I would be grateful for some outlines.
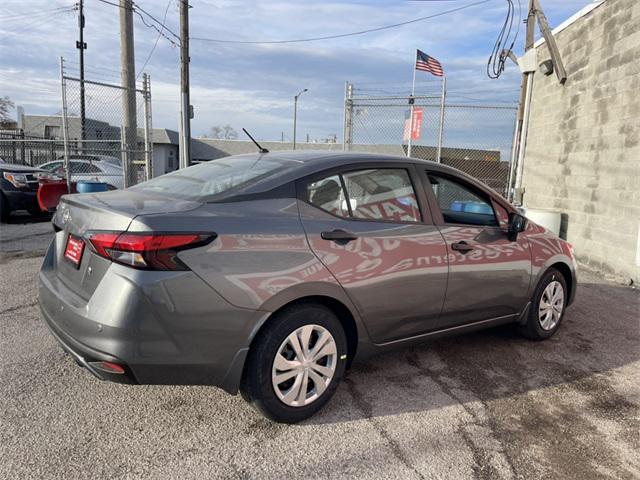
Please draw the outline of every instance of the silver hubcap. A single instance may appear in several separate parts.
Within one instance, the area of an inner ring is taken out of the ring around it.
[[[553,329],[558,323],[562,314],[564,303],[564,291],[560,282],[554,280],[548,284],[543,293],[540,300],[539,311],[539,321],[542,329],[547,331]]]
[[[337,362],[337,348],[334,338],[328,330],[318,325],[305,325],[291,333],[281,344],[273,361],[272,374],[272,383],[276,394],[280,400],[288,406],[301,407],[311,403],[321,396],[329,385],[334,375]]]

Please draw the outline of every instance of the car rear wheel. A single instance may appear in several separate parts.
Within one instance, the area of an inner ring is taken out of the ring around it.
[[[341,323],[331,310],[319,304],[303,304],[293,306],[278,313],[255,341],[248,357],[242,389],[243,397],[250,400],[259,411],[272,420],[285,423],[295,423],[310,417],[327,403],[335,391],[344,373],[347,353],[347,341]]]
[[[0,222],[3,223],[7,223],[9,219],[10,215],[10,208],[8,202],[3,193],[0,192]]]
[[[544,340],[553,336],[558,329],[563,318],[566,305],[568,292],[566,282],[563,276],[558,270],[551,268],[545,273],[537,287],[533,297],[531,307],[527,317],[527,322],[520,328],[523,335],[533,340]]]

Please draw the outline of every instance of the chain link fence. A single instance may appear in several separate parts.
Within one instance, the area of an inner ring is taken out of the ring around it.
[[[80,180],[100,180],[118,189],[152,178],[152,139],[150,82],[148,76],[143,75],[141,84],[129,96],[127,89],[118,85],[86,79],[82,82],[71,72],[65,70],[65,63],[61,60],[61,111],[51,115],[23,115],[20,124],[20,128],[0,130],[0,157],[4,162],[44,168],[63,177],[68,172],[68,180],[74,182]],[[67,157],[69,161],[69,169],[64,165]],[[131,115],[127,115],[127,106],[131,111]]]
[[[121,166],[124,187],[136,184],[152,177],[152,139],[150,82],[147,74],[143,75],[141,85],[136,85],[135,92],[119,85],[89,80],[83,81],[67,72],[63,60],[61,66],[62,96],[62,138],[72,162],[75,157],[80,160],[94,158]]]
[[[511,165],[513,140],[516,122],[517,106],[509,104],[487,104],[457,103],[443,99],[441,95],[390,96],[354,95],[353,85],[347,84],[344,118],[345,150],[371,150],[370,146],[377,146],[380,152],[408,155],[410,147],[412,157],[439,162],[457,168],[487,184],[501,194],[506,194]]]

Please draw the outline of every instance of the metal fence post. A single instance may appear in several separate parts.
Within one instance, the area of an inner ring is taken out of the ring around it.
[[[441,97],[440,114],[439,131],[438,135],[437,156],[437,163],[441,163],[442,159],[442,153],[443,133],[444,129],[445,109],[446,87],[446,76],[442,76],[442,90]]]
[[[69,160],[69,144],[67,120],[67,110],[66,87],[66,83],[64,69],[64,58],[60,56],[60,67],[61,89],[62,111],[62,124],[64,148],[64,163],[66,176],[67,188],[68,193],[71,193],[71,176]]]
[[[15,141],[12,146],[12,163],[16,163],[17,165],[17,146]],[[17,136],[18,135],[14,135],[14,140]]]
[[[21,158],[22,164],[27,164],[26,158],[25,145],[25,141],[24,143],[25,137],[25,133],[23,129],[20,129],[20,136],[22,141],[21,144]]]
[[[150,87],[150,78],[148,74],[144,73],[143,75],[144,107],[144,131],[145,153],[146,180],[153,179],[153,155],[152,132],[151,96]]]
[[[129,152],[127,148],[126,137],[124,133],[125,129],[124,124],[121,124],[121,131],[122,133],[120,137],[121,161],[122,161],[123,175],[124,189],[131,185],[127,182],[130,177],[130,173],[132,165],[130,162]]]
[[[343,151],[346,150],[347,140],[346,141],[347,129],[347,99],[349,82],[345,80],[345,85],[343,105],[343,138],[342,147]]]
[[[347,151],[351,149],[353,130],[353,102],[352,98],[353,94],[353,85],[347,81],[345,84],[345,100],[344,121],[343,144],[343,150]]]

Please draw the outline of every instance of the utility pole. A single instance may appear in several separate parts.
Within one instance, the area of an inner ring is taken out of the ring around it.
[[[180,52],[181,74],[181,117],[179,141],[179,146],[180,168],[185,168],[191,165],[191,153],[190,144],[191,136],[190,121],[191,117],[190,96],[189,71],[189,26],[188,11],[190,7],[187,0],[180,0]]]
[[[126,188],[136,183],[136,179],[133,161],[137,144],[136,84],[133,23],[133,0],[120,0],[120,52],[121,74],[121,83],[124,90],[122,97],[123,112],[122,141],[123,148],[122,157],[124,172],[124,184]]]
[[[511,197],[510,199],[516,203],[522,204],[522,196],[523,194],[521,186],[522,178],[522,170],[521,166],[524,150],[523,138],[526,134],[523,130],[525,107],[528,101],[529,84],[533,79],[533,72],[525,72],[522,78],[519,104],[517,122],[517,131],[516,140],[518,148],[514,150],[514,154],[512,160],[512,170],[517,169],[515,176],[515,183],[513,192],[509,192]],[[528,5],[526,25],[525,48],[525,54],[534,46],[535,21],[534,0],[529,0]]]
[[[525,49],[525,53],[531,49],[534,45],[535,21],[534,0],[529,0],[528,5],[528,12],[526,24]],[[530,73],[524,73],[522,78],[519,104],[520,106],[518,114],[518,128],[520,128],[523,120],[523,108],[525,101],[526,91]]]
[[[518,149],[514,149],[514,161],[517,157],[515,177],[515,182],[512,199],[517,204],[522,204],[523,193],[522,182],[524,163],[524,157],[526,146],[530,105],[533,88],[534,70],[524,71],[522,81],[518,116],[516,140]],[[567,75],[557,45],[550,29],[539,0],[528,0],[527,27],[525,41],[525,56],[534,46],[535,25],[537,20],[551,57],[553,68],[560,83],[564,85]]]
[[[567,78],[567,74],[565,69],[556,43],[543,10],[538,0],[533,0],[534,13],[538,21],[539,26],[548,48],[557,78],[561,84],[564,84]]]
[[[86,138],[86,122],[85,99],[84,70],[84,51],[87,47],[87,45],[84,41],[83,33],[85,25],[85,20],[83,12],[83,8],[84,0],[79,0],[79,14],[78,18],[79,34],[79,39],[76,43],[76,48],[79,49],[79,66],[80,88],[80,110],[81,132],[81,139],[83,142]],[[84,144],[82,144],[83,148]]]

